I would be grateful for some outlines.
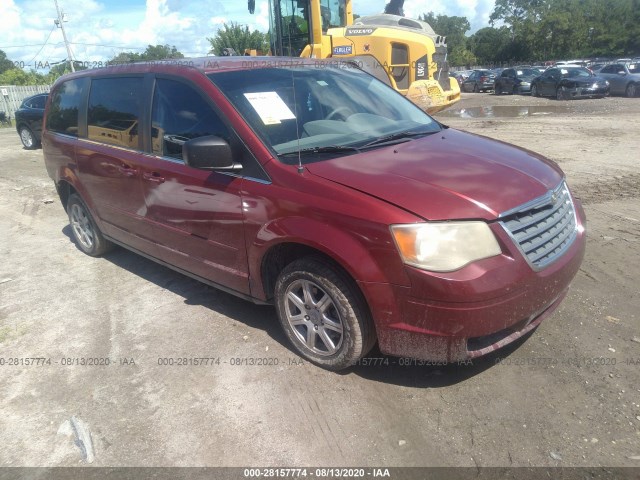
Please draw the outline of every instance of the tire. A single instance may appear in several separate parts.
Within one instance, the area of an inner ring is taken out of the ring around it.
[[[498,85],[497,82],[494,86],[494,95],[501,95],[502,93],[501,87],[499,83]]]
[[[39,144],[30,128],[26,126],[21,126],[19,129],[19,135],[22,143],[25,149],[30,150],[36,149]]]
[[[531,87],[531,96],[534,97],[539,97],[539,93],[537,85],[533,84]]]
[[[111,250],[115,246],[110,241],[106,240],[96,225],[94,220],[84,202],[77,194],[71,194],[68,199],[67,204],[67,211],[73,237],[78,248],[86,254],[92,256],[99,256]]]
[[[473,93],[479,93],[479,89],[477,84],[478,83],[474,84],[473,91]]]
[[[519,90],[517,86],[514,86],[512,90],[512,95],[517,95],[519,94]]]
[[[631,84],[628,84],[625,90],[625,93],[626,97],[630,97],[628,98],[634,97],[637,95],[638,91],[637,85],[633,83],[629,83]]]
[[[365,300],[353,281],[345,273],[318,257],[305,257],[289,264],[281,272],[275,285],[275,302],[279,320],[288,339],[301,356],[314,363],[329,370],[340,370],[351,366],[368,353],[375,343],[376,339],[372,320]]]
[[[560,101],[565,100],[566,100],[566,98],[564,90],[562,87],[558,87],[557,91],[556,92],[556,99]]]

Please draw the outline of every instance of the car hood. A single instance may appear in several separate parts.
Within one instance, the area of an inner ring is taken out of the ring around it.
[[[572,83],[578,85],[587,85],[589,86],[597,83],[599,84],[603,84],[607,81],[603,78],[598,76],[593,76],[591,77],[586,77],[582,78],[578,77],[564,77],[562,80],[565,82]]]
[[[497,141],[451,129],[446,129],[438,133],[403,143],[324,161],[308,164],[307,168],[313,174],[387,201],[428,220],[465,219],[477,219],[494,220],[500,213],[510,210],[544,194],[558,185],[564,176],[556,164],[534,153]]]

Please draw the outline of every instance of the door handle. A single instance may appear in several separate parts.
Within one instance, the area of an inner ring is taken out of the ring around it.
[[[143,172],[143,177],[145,180],[160,184],[165,182],[165,178],[160,175],[159,173],[155,172],[145,172],[144,174]]]
[[[124,164],[120,166],[119,165],[118,170],[122,175],[131,177],[136,175],[137,174],[137,170],[125,164]]]

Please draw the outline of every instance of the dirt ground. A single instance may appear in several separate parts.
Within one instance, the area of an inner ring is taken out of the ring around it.
[[[640,243],[640,141],[640,99],[613,98],[567,102],[523,96],[464,94],[461,103],[436,117],[455,128],[499,139],[542,153],[561,165],[575,194],[583,200],[588,219],[588,247],[585,260],[562,307],[528,338],[500,353],[467,366],[421,366],[413,365],[359,366],[339,375],[300,361],[287,344],[271,307],[257,306],[208,287],[122,249],[98,259],[81,254],[71,240],[67,219],[45,170],[41,150],[24,151],[14,130],[0,129],[0,466],[215,466],[640,466]],[[255,358],[266,358],[268,365],[246,365]],[[84,361],[109,361],[109,365],[81,365]],[[192,358],[207,358],[208,365],[195,365]],[[177,365],[179,358],[187,358],[187,365]]]

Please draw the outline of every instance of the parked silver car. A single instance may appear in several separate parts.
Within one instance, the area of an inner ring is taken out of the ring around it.
[[[597,74],[610,82],[610,94],[626,95],[628,97],[634,97],[640,95],[640,62],[636,63],[617,63],[604,66]]]

